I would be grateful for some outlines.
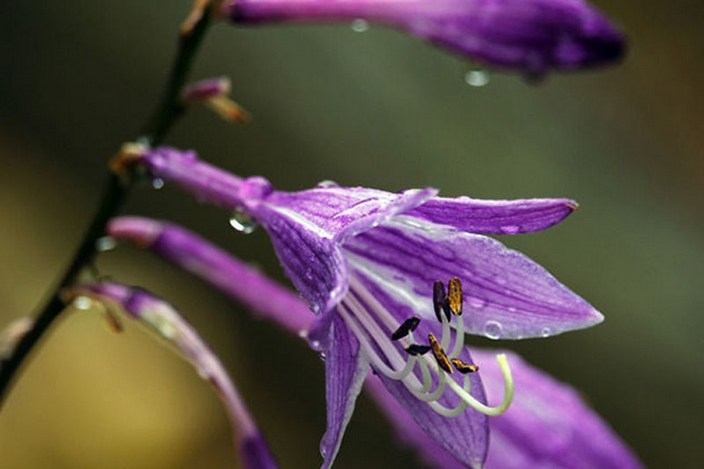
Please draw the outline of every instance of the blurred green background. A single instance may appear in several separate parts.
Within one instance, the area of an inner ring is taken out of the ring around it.
[[[463,78],[473,65],[397,32],[377,27],[358,34],[345,25],[240,29],[220,24],[209,33],[194,71],[194,78],[230,75],[236,99],[254,115],[248,126],[229,126],[204,109],[195,109],[177,126],[167,143],[198,150],[202,157],[241,175],[264,174],[280,189],[302,189],[325,179],[392,190],[433,185],[449,196],[465,194],[480,198],[573,197],[582,208],[562,225],[541,234],[501,239],[537,260],[603,312],[608,320],[598,327],[549,339],[505,344],[560,379],[572,383],[650,467],[701,467],[704,462],[704,201],[704,112],[704,6],[695,1],[637,2],[601,0],[598,5],[623,26],[630,39],[629,57],[619,66],[586,73],[552,76],[536,87],[515,76],[493,73],[486,87],[470,87]],[[190,1],[79,2],[3,2],[0,6],[0,267],[0,322],[34,313],[70,257],[92,215],[105,178],[105,162],[123,142],[134,138],[156,102],[175,48],[175,33]],[[113,335],[98,313],[76,313],[64,316],[25,369],[0,415],[0,464],[4,468],[159,468],[234,467],[230,428],[215,396],[189,367],[137,327]],[[97,264],[103,274],[153,290],[181,309],[223,359],[252,408],[284,468],[318,467],[318,443],[324,429],[323,366],[300,341],[251,316],[213,290],[146,253],[124,247],[101,256]],[[168,186],[157,192],[145,186],[135,190],[123,212],[177,220],[279,278],[283,278],[264,232],[241,236],[228,228],[228,213],[201,205]],[[365,397],[352,420],[336,467],[419,467],[412,451],[398,448],[391,430]],[[473,345],[497,345],[474,337]]]

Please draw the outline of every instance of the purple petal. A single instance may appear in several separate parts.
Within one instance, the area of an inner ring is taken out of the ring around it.
[[[404,29],[414,35],[481,62],[498,67],[520,70],[532,74],[540,74],[551,69],[574,69],[611,62],[623,54],[624,38],[605,16],[582,0],[436,0],[432,2],[421,0],[335,0],[232,0],[223,3],[223,11],[233,22],[248,24],[281,21],[349,21],[360,18]]]
[[[543,337],[596,324],[603,319],[602,315],[582,299],[560,283],[544,269],[522,254],[507,248],[497,241],[487,237],[454,231],[412,218],[397,217],[394,221],[353,238],[343,245],[352,270],[362,272],[372,282],[383,286],[384,290],[395,294],[396,308],[415,311],[426,318],[432,318],[431,290],[434,281],[458,277],[464,285],[466,323],[468,332],[494,338],[515,339],[533,337]]]
[[[450,198],[436,197],[409,211],[407,215],[412,215],[436,224],[451,226],[458,230],[479,234],[509,234],[530,233],[546,229],[560,222],[574,211],[579,205],[570,199],[535,199],[500,201],[472,199],[468,197]]]
[[[308,301],[315,312],[330,312],[347,291],[347,265],[339,249],[340,241],[385,221],[397,214],[421,204],[437,192],[433,189],[412,190],[399,194],[361,188],[328,187],[293,193],[274,192],[252,210],[252,214],[268,230],[280,261],[286,273],[303,297]]]
[[[437,413],[425,402],[421,401],[407,390],[404,384],[379,374],[380,379],[388,391],[423,431],[426,437],[431,439],[457,460],[470,467],[482,467],[487,454],[489,439],[488,417],[470,408],[457,417],[445,417]],[[473,373],[469,375],[471,384],[471,394],[482,403],[486,402],[483,385],[479,373]],[[459,400],[453,395],[445,395],[437,401],[446,407],[452,408],[457,405]],[[458,358],[471,365],[472,360],[466,347]],[[451,379],[456,373],[447,377]]]
[[[108,234],[118,240],[127,240],[152,251],[217,288],[232,298],[244,304],[260,316],[274,321],[279,325],[296,334],[303,330],[307,330],[313,318],[310,310],[298,296],[223,250],[215,246],[208,241],[185,229],[176,225],[140,217],[119,217],[110,221],[107,230]]]
[[[491,440],[487,468],[562,467],[567,468],[590,467],[621,469],[638,468],[642,466],[630,450],[598,415],[588,407],[573,388],[554,379],[523,361],[519,356],[510,352],[474,350],[474,355],[491,401],[498,399],[502,392],[502,379],[494,360],[495,353],[507,353],[514,378],[516,391],[512,405],[504,415],[490,419]]]
[[[421,429],[408,411],[392,394],[388,392],[381,380],[374,376],[369,376],[365,382],[364,387],[378,405],[395,430],[400,442],[415,450],[425,463],[434,467],[445,469],[462,469],[466,467],[446,450],[438,444]]]
[[[324,460],[322,468],[330,468],[339,450],[345,430],[353,412],[355,404],[365,378],[369,372],[369,364],[360,353],[359,342],[348,330],[343,321],[338,317],[333,320],[330,332],[330,346],[325,353],[327,416],[327,428],[320,447]]]

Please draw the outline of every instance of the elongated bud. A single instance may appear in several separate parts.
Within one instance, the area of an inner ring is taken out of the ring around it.
[[[274,459],[237,389],[218,358],[197,333],[180,315],[171,305],[144,290],[132,288],[121,284],[104,282],[104,283],[85,285],[68,292],[78,295],[84,295],[99,301],[107,301],[113,306],[118,306],[130,317],[139,321],[164,339],[173,344],[183,357],[193,365],[201,377],[211,383],[223,402],[237,435],[236,444],[246,469],[272,469],[277,467]]]
[[[532,75],[541,75],[550,70],[568,70],[604,64],[619,58],[624,52],[624,41],[622,36],[606,17],[583,0],[329,0],[226,0],[222,6],[222,14],[237,24],[257,24],[274,22],[351,21],[361,19],[395,27],[459,54],[490,66],[519,71]]]

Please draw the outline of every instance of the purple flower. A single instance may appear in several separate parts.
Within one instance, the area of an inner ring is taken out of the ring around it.
[[[441,446],[465,465],[481,466],[486,457],[488,442],[487,415],[499,414],[507,408],[512,392],[511,376],[505,361],[500,360],[506,397],[498,407],[487,407],[481,380],[464,341],[465,332],[507,339],[542,337],[593,325],[603,320],[601,314],[531,260],[482,234],[512,234],[539,231],[563,220],[577,205],[566,199],[541,199],[510,201],[482,201],[465,198],[450,199],[437,197],[434,189],[411,190],[398,194],[363,188],[344,188],[328,183],[309,190],[291,193],[277,191],[263,178],[242,179],[199,161],[194,153],[164,148],[145,151],[135,157],[152,176],[180,185],[201,199],[226,207],[261,223],[270,235],[279,258],[290,279],[319,318],[308,333],[309,345],[324,354],[327,380],[328,429],[321,445],[325,467],[331,466],[370,365],[389,391],[412,415],[416,422]],[[449,280],[447,293],[442,286]]]
[[[183,357],[195,367],[199,375],[210,382],[224,403],[232,425],[236,430],[236,444],[244,469],[275,469],[277,465],[274,458],[237,389],[218,358],[196,332],[171,305],[144,290],[110,282],[104,282],[95,284],[87,284],[65,291],[63,295],[65,299],[89,298],[97,301],[109,311],[116,306],[130,317],[142,323],[164,339],[173,344]]]
[[[489,419],[490,439],[487,467],[603,467],[638,467],[639,463],[627,448],[599,417],[583,403],[575,391],[531,367],[514,354],[509,354],[517,391],[510,409],[504,415]],[[305,304],[293,294],[257,271],[184,228],[169,223],[136,217],[120,217],[110,222],[108,229],[109,235],[119,240],[127,240],[149,249],[218,288],[234,299],[245,304],[262,317],[270,319],[294,334],[307,329],[313,316]],[[365,387],[391,421],[403,441],[414,447],[429,464],[446,469],[465,467],[458,460],[434,441],[416,424],[408,410],[395,399],[377,377],[367,376]],[[503,376],[491,364],[494,353],[474,349],[473,356],[480,367],[480,373],[490,401],[496,401],[502,392]]]
[[[607,469],[628,469],[641,467],[640,463],[630,450],[600,417],[584,402],[573,388],[556,380],[525,362],[517,355],[510,352],[502,352],[509,355],[517,390],[511,408],[503,415],[489,419],[491,439],[485,468],[509,469],[553,467],[570,468],[589,467]],[[464,466],[452,458],[427,436],[396,401],[390,397],[378,380],[368,379],[365,383],[365,388],[377,402],[396,430],[398,435],[403,442],[415,448],[429,464],[446,469],[458,469]],[[495,352],[474,349],[473,355],[482,372],[482,378],[490,401],[501,394],[501,377],[490,365]]]
[[[414,35],[491,66],[519,70],[532,74],[541,74],[551,69],[574,69],[607,63],[620,57],[624,49],[624,38],[606,17],[582,0],[231,0],[223,3],[223,11],[233,22],[244,25],[283,21],[307,22],[312,21],[350,21],[360,18],[402,29]]]

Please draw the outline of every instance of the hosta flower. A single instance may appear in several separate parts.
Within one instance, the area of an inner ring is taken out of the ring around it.
[[[638,467],[639,463],[630,451],[599,417],[580,398],[573,388],[558,382],[524,362],[516,354],[509,354],[512,372],[518,390],[510,409],[501,416],[489,418],[490,442],[486,466],[498,468],[527,467],[586,467],[627,468]],[[151,250],[216,287],[237,301],[247,306],[260,317],[268,318],[294,334],[307,329],[313,316],[307,306],[291,292],[204,239],[174,224],[137,217],[121,217],[110,221],[108,232],[113,238],[129,241]],[[378,403],[403,441],[414,448],[424,460],[435,467],[446,469],[465,467],[462,463],[436,443],[413,419],[412,415],[386,389],[383,383],[375,375],[368,375],[364,387]],[[503,394],[503,376],[492,364],[494,353],[473,349],[472,355],[480,367],[481,376],[490,402],[497,402]]]
[[[321,445],[325,467],[332,464],[361,386],[371,366],[389,391],[412,415],[416,422],[443,448],[466,465],[480,466],[486,458],[488,442],[487,415],[497,414],[506,409],[513,388],[506,364],[501,363],[507,398],[497,407],[487,407],[481,379],[464,344],[464,332],[499,338],[543,337],[596,324],[603,316],[534,262],[483,234],[512,234],[538,231],[557,223],[574,210],[576,203],[563,199],[541,199],[510,201],[482,201],[465,198],[450,199],[437,197],[434,189],[411,190],[398,194],[363,188],[346,188],[327,183],[310,190],[290,193],[277,191],[263,178],[242,179],[199,161],[194,153],[163,148],[151,150],[133,150],[129,158],[140,163],[152,176],[181,185],[201,199],[229,208],[260,223],[269,233],[285,271],[318,318],[308,335],[311,346],[325,355],[327,383],[328,429]]]
[[[230,0],[223,3],[222,10],[234,23],[246,25],[274,22],[346,21],[364,19],[402,29],[414,35],[488,65],[539,74],[552,69],[573,69],[605,63],[620,57],[624,47],[623,37],[607,18],[582,0]]]

